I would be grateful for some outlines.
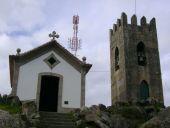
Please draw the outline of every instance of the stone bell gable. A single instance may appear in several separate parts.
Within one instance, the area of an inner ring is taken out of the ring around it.
[[[17,49],[17,55],[9,55],[10,73],[10,77],[12,90],[11,95],[17,95],[21,101],[25,101],[34,100],[36,103],[39,110],[52,111],[60,112],[64,112],[68,111],[73,108],[79,108],[85,105],[85,81],[86,75],[90,69],[92,65],[86,63],[86,58],[83,58],[83,61],[80,60],[73,55],[63,47],[54,39],[42,45],[29,51],[24,53],[19,53],[22,51],[19,49]],[[48,106],[53,106],[53,108],[49,108]],[[54,101],[50,103],[50,100]],[[51,94],[51,99],[50,97]],[[48,104],[50,105],[45,105]]]
[[[111,68],[111,81],[112,103],[119,101],[145,100],[148,98],[153,98],[163,103],[163,95],[160,63],[158,45],[157,33],[156,24],[155,18],[153,18],[148,24],[145,17],[140,18],[140,25],[137,24],[137,18],[135,14],[131,18],[131,22],[132,23],[128,24],[127,19],[127,15],[124,13],[122,13],[121,18],[117,20],[117,23],[113,25],[113,29],[110,29],[110,46]]]

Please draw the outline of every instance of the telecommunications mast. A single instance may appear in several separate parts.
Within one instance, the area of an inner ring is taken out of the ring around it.
[[[75,56],[76,56],[77,52],[81,47],[81,41],[78,37],[78,31],[79,17],[78,15],[74,15],[73,18],[73,37],[68,39],[69,45],[69,49],[70,47],[71,51],[73,51]]]

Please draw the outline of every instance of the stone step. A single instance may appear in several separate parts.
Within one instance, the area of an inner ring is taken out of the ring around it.
[[[48,126],[46,125],[50,126],[52,125],[55,126],[75,126],[75,124],[74,123],[66,124],[68,123],[63,124],[59,124],[47,123],[40,123],[41,127],[43,125],[44,126]]]
[[[75,122],[73,122],[73,118],[71,114],[62,113],[50,112],[40,112],[40,124],[38,128],[76,128]]]
[[[39,113],[44,115],[48,114],[49,115],[54,115],[63,116],[66,115],[64,116],[72,115],[68,113],[62,113],[54,112],[50,112],[40,111]]]
[[[56,117],[61,118],[71,118],[73,116],[71,114],[67,114],[63,113],[65,114],[61,113],[57,113],[47,112],[40,112],[40,116],[45,117],[43,118],[49,117],[47,118],[52,117],[58,118]]]
[[[54,118],[50,117],[49,119],[49,117],[43,118],[45,117],[41,117],[39,118],[43,121],[51,121],[58,122],[62,121],[67,122],[72,122],[74,120],[71,118],[66,118],[68,119],[62,118]]]
[[[61,125],[75,125],[75,123],[73,122],[62,122],[64,121],[60,122],[48,121],[40,121],[41,124],[48,124]]]
[[[49,125],[41,125],[37,128],[76,128],[74,124],[74,126],[60,125],[51,125],[47,124]]]
[[[43,119],[54,119],[63,120],[67,120],[71,119],[69,120],[73,119],[72,115],[71,117],[64,117],[52,116],[47,116],[49,115],[45,116],[40,115],[40,118]]]

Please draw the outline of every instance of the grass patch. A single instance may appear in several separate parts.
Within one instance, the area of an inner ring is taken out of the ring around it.
[[[1,103],[0,105],[0,109],[3,110],[7,111],[11,114],[21,113],[22,109],[21,110],[21,106],[9,106],[11,105]]]

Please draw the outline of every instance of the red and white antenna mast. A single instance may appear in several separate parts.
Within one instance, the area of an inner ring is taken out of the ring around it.
[[[78,31],[79,17],[78,15],[74,15],[73,18],[73,37],[71,38],[69,38],[69,48],[76,53],[73,54],[76,56],[77,52],[81,47],[81,41],[78,37]]]

